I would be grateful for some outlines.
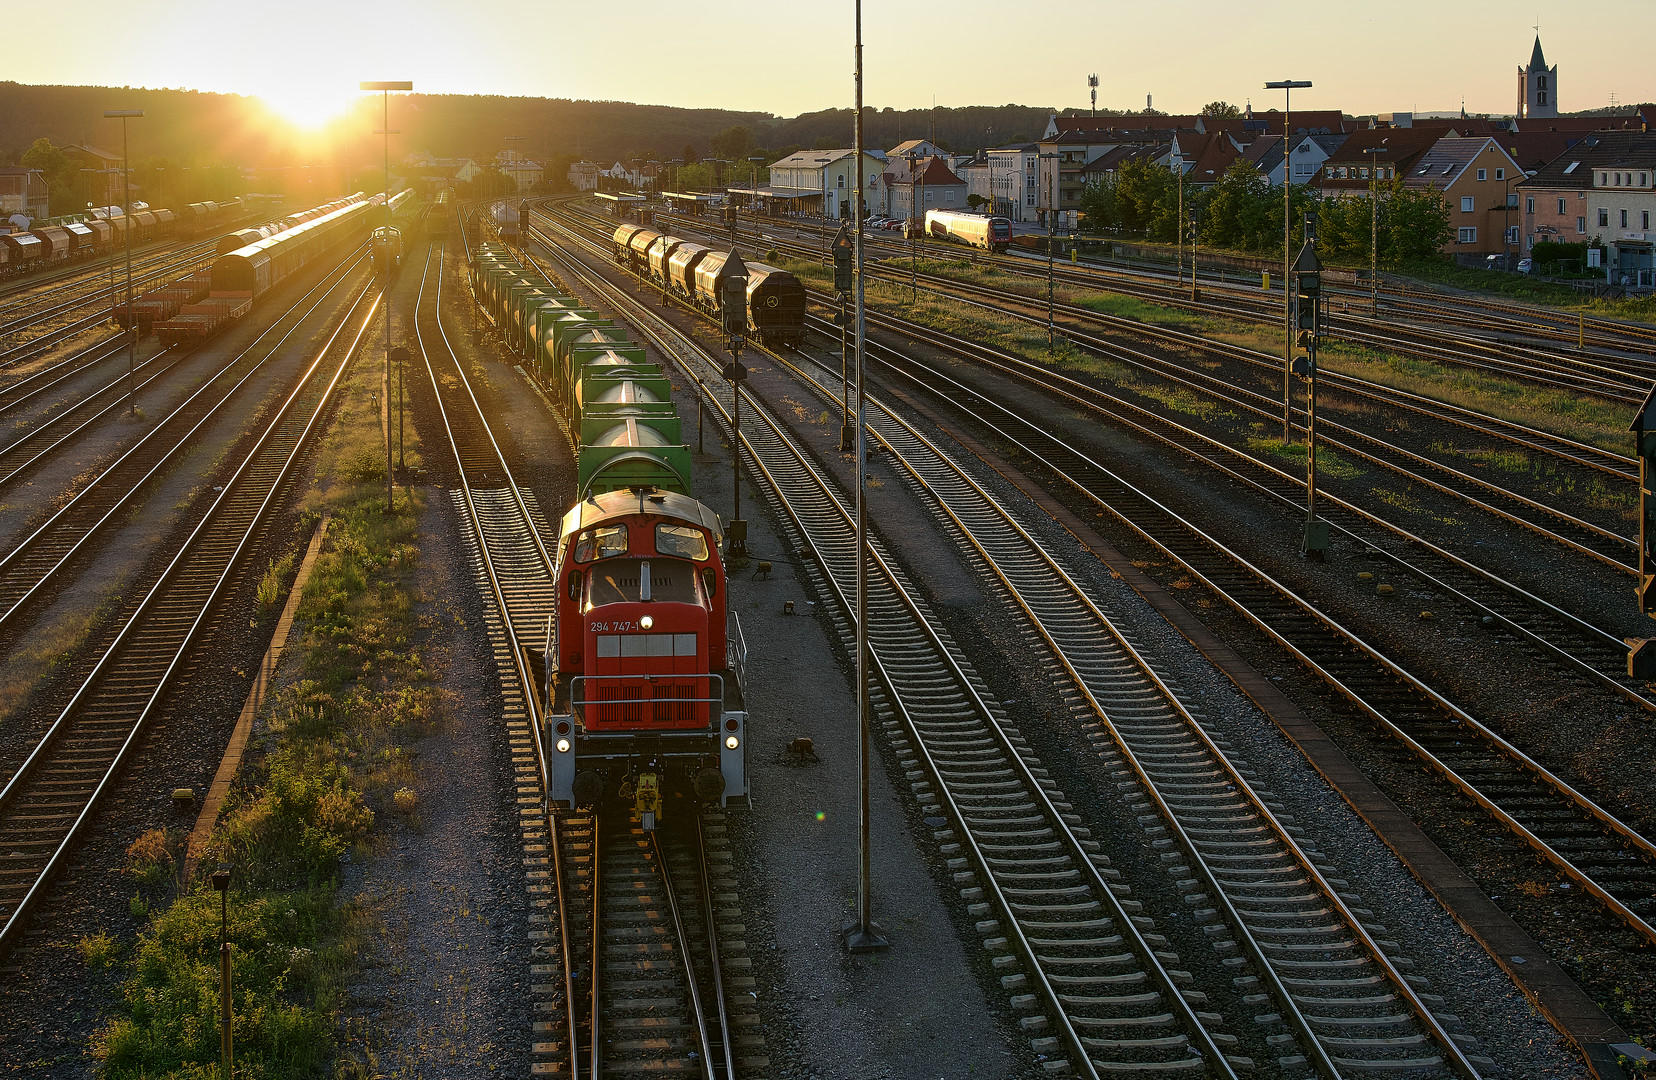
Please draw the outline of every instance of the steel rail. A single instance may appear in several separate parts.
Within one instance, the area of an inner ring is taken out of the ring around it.
[[[300,430],[292,433],[293,414],[338,337],[338,330],[317,356],[164,570],[137,605],[37,746],[0,791],[0,812],[8,812],[28,777],[43,762],[45,753],[74,718],[91,709],[106,674],[112,674],[118,661],[147,629],[151,611],[168,603],[182,603],[195,612],[178,638],[168,639],[180,619],[167,622],[157,659],[166,661],[163,669],[139,690],[143,702],[125,722],[127,733],[67,831],[0,929],[0,954],[14,946],[26,916],[90,818],[168,690],[206,621],[306,448],[378,305],[371,304],[363,323],[335,369],[317,393],[310,414]],[[265,480],[259,504],[249,512],[241,508],[246,524],[232,550],[210,567],[192,568],[191,561],[208,547],[221,518],[235,509],[256,476]],[[173,596],[174,581],[188,574],[199,584],[212,577],[203,597]],[[264,459],[268,450],[277,457],[273,478]]]
[[[257,376],[270,356],[274,355],[340,284],[357,262],[353,262],[339,271],[340,278],[324,289],[325,279],[297,302],[283,320],[315,293],[322,293],[233,385],[223,390],[218,382],[251,354],[254,348],[281,325],[282,318],[176,407],[82,487],[52,515],[0,557],[0,628],[11,622],[39,591],[56,582],[74,556],[110,525],[118,523],[119,512],[181,455],[194,448],[194,438],[218,418],[218,410]],[[118,400],[84,421],[3,477],[7,481],[100,419],[123,406]],[[142,462],[152,453],[151,440],[159,441],[174,419],[186,419],[196,409],[204,410],[189,429],[160,451],[160,457],[145,469]],[[130,462],[143,469],[101,511],[96,508],[107,484],[113,483]],[[22,572],[39,548],[49,565],[38,566],[32,584],[9,582],[8,577]],[[84,509],[96,515],[90,524],[75,524]],[[329,345],[343,331],[344,321],[329,338]],[[11,446],[0,452],[0,462],[9,459]],[[363,292],[352,299],[353,308],[361,302]],[[53,558],[53,540],[58,554]]]
[[[1158,998],[1174,1008],[1188,1048],[1223,1076],[1235,1076],[1234,1068],[1095,863],[1088,848],[1071,827],[1004,728],[997,709],[986,701],[955,649],[943,640],[877,542],[873,549],[874,586],[882,595],[871,597],[871,660],[880,695],[913,739],[952,819],[958,823],[1000,909],[1013,919],[1011,933],[1020,954],[1055,1016],[1067,1050],[1086,1076],[1098,1077],[1097,1067],[1036,947],[1015,915],[1032,902],[1012,899],[980,834],[995,835],[988,822],[1015,827],[982,807],[968,808],[949,779],[951,772],[925,733],[929,721],[914,711],[924,698],[926,714],[936,714],[940,695],[935,678],[946,677],[966,706],[955,723],[970,719],[995,751],[994,765],[1012,770],[1019,795],[1035,808],[1041,829],[1059,838],[1085,883],[1092,905],[1105,901],[1111,924],[1119,928],[1141,968],[1153,979]],[[825,577],[843,612],[851,612],[844,579],[850,514],[828,480],[785,436],[768,411],[755,401],[753,418],[740,437],[752,452],[748,461],[783,498],[783,511],[826,572]],[[642,332],[682,366],[718,371],[697,344],[611,285],[575,269],[615,306],[632,312]],[[730,410],[725,398],[699,371],[695,379],[719,423],[731,431]],[[933,682],[904,692],[905,670],[923,669]],[[752,422],[762,423],[776,446],[757,444]],[[914,649],[918,638],[924,659],[898,657],[902,649]],[[820,521],[808,523],[800,506],[808,501]],[[791,482],[777,474],[782,467],[801,479]],[[568,258],[543,235],[555,257]]]
[[[1143,700],[1125,701],[1132,689],[1108,685],[1124,678],[1115,670],[1103,678],[1096,670],[1112,663],[1095,639],[1101,631],[1119,651],[1175,715],[1163,727],[1175,727],[1199,741],[1212,767],[1222,769],[1298,868],[1312,879],[1320,902],[1330,904],[1393,989],[1405,1001],[1459,1076],[1476,1078],[1480,1074],[1337,891],[1187,707],[1181,695],[1169,685],[1123,631],[1012,513],[937,445],[875,395],[870,395],[871,429],[935,507],[955,524],[957,540],[973,549],[1042,636],[1152,799],[1180,845],[1200,870],[1204,884],[1223,906],[1228,927],[1242,939],[1256,970],[1265,974],[1274,997],[1324,1076],[1340,1075],[1334,1059],[1301,1010],[1249,923],[1236,908],[1246,895],[1222,882],[1187,827],[1200,828],[1201,817],[1187,805],[1181,813],[1169,803],[1178,798],[1139,756],[1144,750],[1119,726],[1106,699],[1122,708],[1138,728],[1149,722]],[[819,359],[820,376],[803,370],[787,358],[773,352],[772,359],[792,369],[829,403],[837,401],[836,375]],[[1365,1067],[1404,1067],[1405,1062],[1363,1063]],[[1184,760],[1181,770],[1210,767]],[[1229,824],[1225,827],[1243,835],[1249,830]],[[1054,595],[1050,583],[1056,581],[1063,595]],[[1331,946],[1328,954],[1346,955]]]
[[[1524,617],[1552,620],[1619,666],[1626,652],[1623,640],[1436,544],[1326,491],[1323,516],[1335,528],[1399,567],[1494,619],[1549,655],[1646,710],[1656,712],[1656,703],[1623,681],[1528,626],[1514,616],[1473,597],[1464,588],[1444,580],[1442,572],[1429,571],[1340,522],[1330,509],[1375,527],[1430,555],[1478,585],[1521,604],[1529,613]],[[1245,484],[1287,506],[1303,507],[1304,481],[1212,437],[1142,407],[997,349],[885,315],[870,315],[871,324],[927,341],[1036,384],[1089,410],[1104,410],[1112,417],[1219,470],[1224,475]],[[1233,459],[1270,480],[1267,485],[1206,455],[1208,450]]]
[[[1637,564],[1625,561],[1613,552],[1637,552],[1637,541],[1553,507],[1336,421],[1324,418],[1319,423],[1320,438],[1328,447],[1420,484],[1519,527],[1534,532],[1574,552],[1588,556],[1627,574],[1637,574]],[[1270,421],[1280,409],[1280,400],[1225,379],[1071,329],[1066,334],[1070,341],[1097,354]],[[1520,509],[1539,513],[1586,537],[1582,541],[1469,492],[1415,471],[1415,467],[1433,470],[1457,483],[1513,503]],[[1009,315],[1034,325],[1041,320],[968,300],[962,302]],[[1374,446],[1374,451],[1360,449],[1355,441]],[[1612,552],[1594,546],[1596,541],[1610,545]],[[812,298],[825,305],[830,302],[813,292]]]
[[[482,514],[450,412],[420,326],[418,301],[414,320],[416,343],[427,371],[447,445],[453,457],[463,506],[476,538],[481,566],[513,659],[515,681],[530,709],[530,726],[542,788],[542,804],[560,897],[558,920],[563,949],[560,958],[564,978],[572,1080],[577,1076],[578,1060],[574,983],[569,946],[566,906],[562,901],[562,855],[556,819],[546,799],[548,771],[534,674],[528,668],[491,543],[491,531]],[[554,579],[553,565],[542,543],[537,526],[521,494],[449,339],[442,321],[442,280],[447,246],[439,246],[436,297],[436,316],[438,335],[474,413],[475,425],[483,431],[524,529],[532,538],[548,590]],[[422,298],[430,265],[429,245],[420,290]],[[594,822],[594,872],[596,876],[598,831]],[[596,995],[598,972],[594,967],[593,984]],[[597,1046],[594,1032],[594,1059]]]
[[[719,943],[720,939],[712,888],[707,851],[706,824],[698,810],[695,816],[695,857],[699,870],[699,890],[709,952],[709,964],[718,1016],[725,1080],[736,1080],[736,1060],[731,1039],[731,1026],[723,977]]]
[[[124,281],[112,286],[100,280],[94,288],[60,301],[53,297],[50,306],[29,312],[8,322],[0,323],[0,339],[67,312],[96,303],[104,303],[113,309],[119,296],[126,288]],[[181,272],[191,272],[210,258],[209,250],[215,247],[215,243],[203,243],[177,253],[150,260],[149,268],[133,277],[134,299],[138,296],[137,289]],[[59,283],[50,291],[56,293],[63,283]]]
[[[681,959],[681,964],[701,1067],[697,1071],[706,1080],[716,1080],[713,1069],[714,1060],[713,1047],[708,1030],[707,1011],[703,1004],[694,966],[690,937],[672,880],[665,847],[658,828],[650,831],[650,843],[658,868]]]
[[[1284,633],[1287,618],[1263,614],[1215,576],[1232,566],[1243,579],[1275,597],[1379,669],[1446,719],[1459,740],[1469,732],[1501,758],[1517,764],[1520,773],[1552,790],[1571,811],[1593,821],[1621,847],[1641,858],[1647,877],[1656,878],[1656,845],[1440,694],[1299,595],[1152,496],[1073,447],[1060,443],[1034,422],[976,394],[942,372],[927,367],[923,376],[900,372],[930,393],[946,385],[971,394],[1028,434],[1020,436],[954,397],[949,404],[1016,446],[1099,509],[1106,511],[1226,602],[1454,786],[1577,883],[1640,935],[1656,942],[1656,929],[1530,828],[1500,804],[1431,749],[1420,739],[1312,652],[1317,646],[1292,640]],[[1052,461],[1054,453],[1066,454],[1138,506],[1125,511],[1068,468]],[[1197,566],[1189,549],[1180,551],[1175,533],[1197,541],[1197,549],[1218,556],[1220,568]],[[1134,511],[1157,515],[1158,525],[1147,525],[1135,519]],[[1031,436],[1053,442],[1045,452],[1030,443]]]

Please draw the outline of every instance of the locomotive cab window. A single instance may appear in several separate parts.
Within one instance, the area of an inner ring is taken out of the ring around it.
[[[655,531],[655,550],[659,555],[705,561],[709,554],[705,537],[701,530],[689,526],[658,524]]]
[[[586,562],[626,554],[629,548],[627,527],[624,523],[599,526],[583,531],[577,539],[574,555],[576,562]]]

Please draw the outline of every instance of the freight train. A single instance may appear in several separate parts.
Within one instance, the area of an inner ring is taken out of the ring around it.
[[[165,344],[195,345],[247,313],[258,299],[315,259],[345,243],[359,243],[378,214],[384,195],[365,197],[359,194],[303,213],[301,223],[218,256],[207,273],[198,272],[136,298],[130,309],[120,304],[116,313],[123,326],[152,327]]]
[[[726,253],[638,225],[625,224],[617,228],[612,238],[616,261],[634,273],[668,289],[715,319],[721,317]],[[791,273],[756,261],[746,262],[748,332],[768,345],[796,348],[802,343],[805,330],[806,293],[801,283]]]
[[[628,798],[645,829],[659,823],[662,792],[676,788],[722,806],[749,795],[745,769],[747,718],[742,690],[746,651],[738,619],[728,607],[720,518],[692,495],[691,452],[682,439],[670,378],[630,337],[628,330],[528,273],[503,244],[481,244],[473,253],[470,273],[475,299],[514,353],[529,359],[534,375],[560,404],[577,455],[576,503],[562,516],[554,565],[557,606],[550,656],[546,659],[545,715],[551,800],[566,807],[591,806],[610,794]]]
[[[928,210],[925,215],[925,226],[927,234],[933,237],[955,241],[1003,254],[1011,243],[1011,226],[1008,218],[965,212],[941,210]]]
[[[192,238],[242,218],[247,212],[240,198],[222,202],[190,203],[181,214],[168,209],[153,210],[140,203],[132,206],[130,214],[120,206],[94,207],[80,220],[41,225],[33,230],[0,235],[0,279],[9,278],[55,264],[85,258],[105,257],[127,245],[129,232],[132,244],[173,237]]]

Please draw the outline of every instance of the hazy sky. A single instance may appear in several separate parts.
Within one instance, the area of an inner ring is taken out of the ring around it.
[[[1281,91],[1263,91],[1263,80],[1312,79],[1314,89],[1295,92],[1295,108],[1340,108],[1353,113],[1418,109],[1511,112],[1515,97],[1515,69],[1529,58],[1537,17],[1548,63],[1559,65],[1560,106],[1574,110],[1656,99],[1650,65],[1617,60],[1617,42],[1644,39],[1656,25],[1650,0],[1594,0],[1589,6],[1551,6],[1556,22],[1496,0],[1391,0],[1387,3],[1196,0],[1162,3],[1059,0],[1044,5],[962,0],[952,5],[864,0],[866,104],[879,108],[1017,104],[1062,107],[1085,106],[1087,74],[1100,75],[1099,105],[1142,109],[1148,92],[1162,112],[1189,112],[1214,99],[1280,108]],[[61,23],[86,28],[131,25],[121,48],[14,48],[0,76],[21,82],[177,87],[258,94],[298,121],[313,122],[340,111],[362,79],[412,79],[419,91],[583,98],[766,111],[783,115],[852,104],[852,4],[729,0],[703,8],[676,0],[589,2],[517,0],[399,0],[395,3],[324,0],[226,4],[219,0],[167,0],[145,8],[106,0],[75,0]]]

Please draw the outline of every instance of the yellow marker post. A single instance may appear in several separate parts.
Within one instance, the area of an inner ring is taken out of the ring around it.
[[[1270,275],[1269,271],[1261,271],[1261,289],[1268,291],[1270,288]]]

